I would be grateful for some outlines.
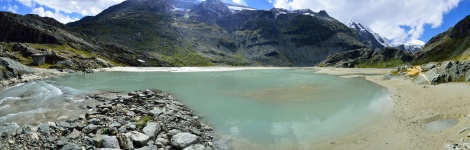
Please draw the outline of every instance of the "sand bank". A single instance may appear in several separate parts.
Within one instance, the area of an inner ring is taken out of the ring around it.
[[[392,94],[393,108],[390,117],[384,118],[377,123],[369,126],[340,138],[330,139],[315,143],[316,147],[323,149],[424,149],[443,149],[446,143],[461,143],[461,139],[466,139],[470,131],[459,133],[461,130],[470,126],[470,88],[470,83],[451,83],[436,85],[418,85],[414,84],[409,80],[401,78],[394,78],[390,80],[383,80],[383,75],[392,70],[386,69],[355,69],[321,68],[320,67],[318,73],[323,73],[344,76],[363,76],[368,80],[388,88]],[[426,123],[442,119],[448,119],[453,118],[458,119],[458,123],[454,126],[440,131],[431,131],[424,127]]]

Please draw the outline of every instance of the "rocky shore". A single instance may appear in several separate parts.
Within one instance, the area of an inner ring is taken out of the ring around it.
[[[470,81],[470,59],[463,61],[460,60],[456,61],[446,61],[439,63],[433,62],[419,66],[403,66],[399,67],[395,70],[394,70],[388,75],[384,78],[389,78],[393,76],[401,76],[408,77],[412,79],[413,83],[418,84],[435,84],[453,82],[466,82]]]
[[[53,149],[72,150],[119,149],[159,149],[166,150],[175,149],[194,150],[229,149],[229,145],[220,145],[218,141],[213,141],[214,135],[212,128],[208,125],[200,121],[198,116],[170,95],[158,90],[145,90],[132,92],[126,95],[114,94],[99,94],[90,96],[103,103],[96,106],[86,106],[87,113],[77,118],[72,118],[62,121],[41,123],[39,126],[28,125],[20,126],[14,123],[0,125],[0,149]]]

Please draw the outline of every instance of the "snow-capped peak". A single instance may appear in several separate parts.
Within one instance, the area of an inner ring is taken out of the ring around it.
[[[425,44],[424,42],[420,40],[413,39],[409,41],[404,44],[403,47],[404,49],[413,53],[420,51],[424,46]]]
[[[364,38],[377,41],[378,43],[384,47],[393,47],[396,45],[394,45],[386,38],[381,36],[368,27],[363,26],[363,25],[358,22],[354,20],[351,20],[347,25],[348,27],[357,30],[362,39],[363,38]],[[370,39],[370,35],[374,36],[373,37],[373,39]]]
[[[240,4],[225,0],[223,0],[223,1],[228,8],[233,12],[238,12],[242,10],[257,10],[254,8],[252,8],[245,5]]]

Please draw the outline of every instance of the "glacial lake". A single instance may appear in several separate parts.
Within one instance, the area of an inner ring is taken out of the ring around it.
[[[76,96],[81,93],[96,90],[106,90],[128,92],[143,89],[158,89],[171,94],[186,105],[213,127],[217,134],[233,142],[234,146],[240,149],[251,149],[270,145],[273,149],[282,148],[308,149],[309,142],[333,138],[353,132],[387,115],[392,104],[389,93],[385,88],[361,78],[343,78],[336,76],[316,73],[311,69],[294,68],[294,69],[260,70],[228,71],[220,72],[100,72],[92,74],[73,75],[47,81],[38,81],[7,88],[0,91],[0,122],[15,121],[15,118],[26,118],[30,115],[44,113],[45,118],[56,118],[62,114],[80,114],[74,108],[74,103],[87,101]]]

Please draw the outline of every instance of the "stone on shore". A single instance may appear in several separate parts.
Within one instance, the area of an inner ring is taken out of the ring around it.
[[[61,150],[82,150],[79,146],[74,143],[67,143],[66,145],[61,148]]]
[[[119,143],[117,138],[115,137],[117,136],[111,136],[103,135],[101,140],[102,146],[102,148],[116,148],[120,149]]]
[[[48,123],[44,123],[40,124],[40,125],[38,129],[40,130],[38,131],[44,134],[48,133],[50,128]]]
[[[192,144],[196,143],[199,137],[193,134],[189,133],[184,132],[186,133],[179,133],[175,135],[171,138],[171,145],[178,148],[185,148],[191,145]]]
[[[154,139],[156,135],[161,129],[161,127],[157,124],[159,123],[153,122],[148,122],[146,126],[143,129],[144,134],[148,136],[152,139]]]
[[[136,131],[131,131],[133,132],[126,133],[125,135],[132,143],[134,148],[139,148],[145,146],[146,146],[150,139],[150,137],[146,135]]]

